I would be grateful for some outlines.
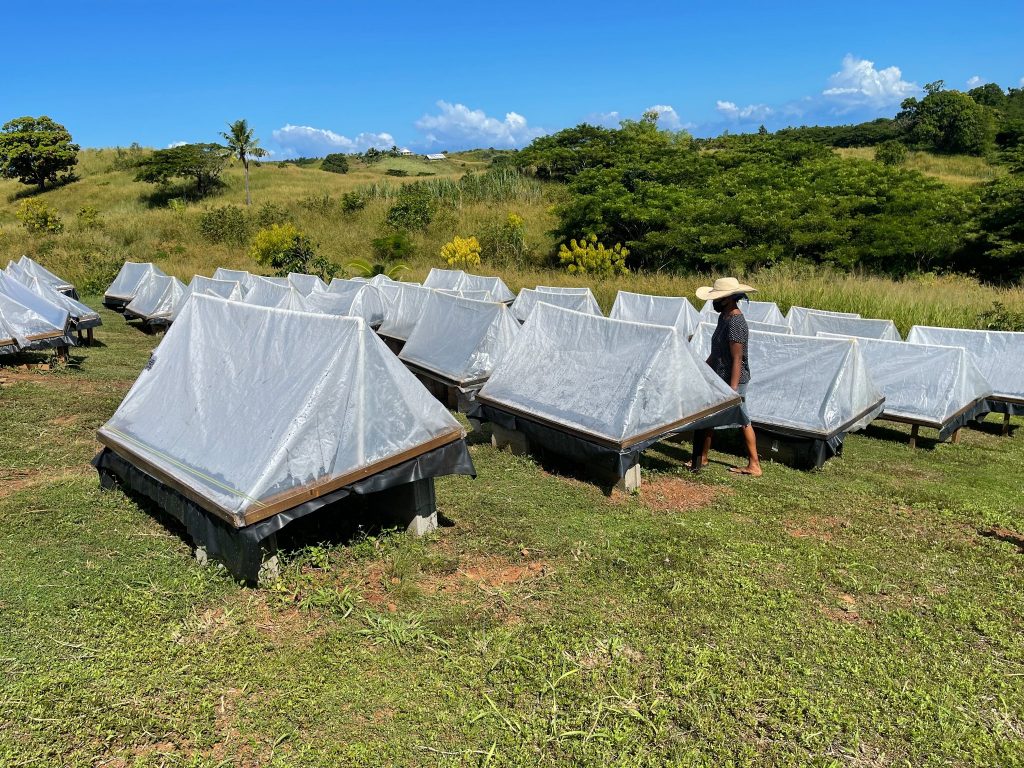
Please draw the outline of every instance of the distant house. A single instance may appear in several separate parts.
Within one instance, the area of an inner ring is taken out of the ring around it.
[[[402,148],[398,150],[398,154],[404,156],[410,156],[414,154],[410,149],[406,148]]]
[[[443,153],[432,153],[430,154],[426,154],[426,158],[431,161],[446,160],[447,156]]]

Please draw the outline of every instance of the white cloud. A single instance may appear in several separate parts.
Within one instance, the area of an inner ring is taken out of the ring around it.
[[[968,88],[975,88],[983,83],[983,79],[978,75],[974,75],[967,80],[966,84]]]
[[[167,145],[168,149],[187,145],[190,142],[182,141],[176,141]]]
[[[583,122],[593,125],[601,126],[609,128],[617,128],[622,120],[622,114],[618,111],[609,111],[607,112],[591,113],[584,118]]]
[[[847,54],[843,59],[841,69],[829,77],[828,86],[821,94],[834,105],[836,112],[841,113],[854,109],[866,107],[878,109],[898,105],[903,99],[916,94],[922,90],[916,83],[903,80],[900,68],[892,66],[879,70],[875,68],[874,62]]]
[[[474,110],[462,104],[454,104],[441,100],[435,103],[440,110],[439,114],[425,115],[415,122],[415,127],[424,134],[427,145],[445,145],[454,149],[487,146],[510,148],[523,146],[536,137],[544,134],[545,130],[529,126],[526,118],[515,112],[507,112],[504,120],[488,116],[481,109]]]
[[[660,128],[675,131],[685,128],[689,124],[684,124],[677,112],[671,105],[659,105],[649,106],[646,111],[652,111],[657,112],[659,117],[658,122]]]
[[[716,103],[716,110],[728,119],[738,121],[760,121],[768,118],[775,114],[775,109],[765,104],[751,104],[744,107],[739,107],[735,102],[719,100]]]
[[[362,132],[352,138],[325,129],[288,124],[272,132],[272,138],[282,149],[282,157],[305,156],[320,156],[334,152],[351,153],[364,151],[372,147],[379,149],[388,149],[396,143],[392,135],[385,132],[378,133]]]

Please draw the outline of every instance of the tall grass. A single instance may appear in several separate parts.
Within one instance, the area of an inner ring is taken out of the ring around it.
[[[1006,172],[1005,167],[991,164],[982,157],[966,155],[941,155],[912,150],[907,153],[907,157],[903,167],[909,170],[914,170],[948,184],[963,186],[979,184],[995,180]],[[856,148],[838,148],[834,151],[842,157],[869,160],[873,160],[875,150],[871,147],[860,147]]]

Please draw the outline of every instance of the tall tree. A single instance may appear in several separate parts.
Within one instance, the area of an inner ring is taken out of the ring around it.
[[[229,131],[220,133],[226,141],[228,150],[242,162],[244,170],[246,205],[250,206],[251,202],[249,184],[249,158],[257,158],[266,156],[268,152],[259,146],[259,140],[253,137],[254,129],[249,128],[246,119],[241,119],[228,124]]]
[[[73,143],[71,135],[64,126],[45,116],[36,118],[27,116],[14,119],[4,124],[0,130],[0,176],[17,179],[26,184],[36,184],[41,192],[48,182],[54,184],[59,181],[58,174],[67,171],[64,181],[74,179],[70,171],[77,163],[78,145]]]

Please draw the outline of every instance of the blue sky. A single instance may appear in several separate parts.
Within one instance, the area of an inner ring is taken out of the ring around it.
[[[1024,85],[1024,2],[898,3],[617,2],[422,3],[262,2],[58,2],[14,3],[4,10],[6,28],[31,32],[4,35],[5,71],[0,78],[0,120],[45,113],[65,124],[82,146],[142,145],[161,147],[184,141],[215,141],[227,121],[245,116],[275,158],[398,145],[420,150],[523,146],[535,136],[586,121],[612,125],[658,106],[663,127],[684,128],[698,135],[790,125],[847,123],[894,114],[903,97],[919,94],[924,83],[943,78],[947,88],[967,89],[972,78],[1014,87]]]

